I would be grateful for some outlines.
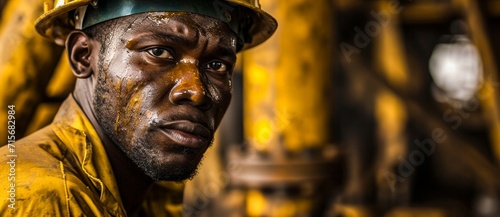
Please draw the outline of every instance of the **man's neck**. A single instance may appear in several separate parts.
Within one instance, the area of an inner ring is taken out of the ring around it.
[[[121,198],[125,209],[127,212],[128,216],[137,216],[145,199],[147,194],[153,183],[154,182],[141,171],[114,143],[107,142],[103,142],[106,151],[111,164],[120,193]]]
[[[141,171],[133,161],[129,158],[123,152],[105,133],[98,123],[92,108],[91,97],[81,91],[76,91],[72,94],[92,124],[98,135],[105,149],[115,177],[123,205],[129,217],[130,216],[137,216],[140,212],[141,206],[145,199],[147,194],[153,183],[153,181]]]

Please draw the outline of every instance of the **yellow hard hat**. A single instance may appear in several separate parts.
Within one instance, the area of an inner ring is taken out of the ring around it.
[[[239,50],[245,50],[260,44],[269,38],[275,31],[277,27],[277,22],[273,17],[261,9],[258,0],[49,0],[44,2],[44,13],[36,20],[35,25],[36,30],[42,35],[54,40],[58,44],[63,45],[66,38],[69,33],[76,28],[81,29],[109,20],[121,17],[144,12],[160,12],[164,11],[175,12],[186,12],[195,13],[212,17],[220,20],[228,24],[231,29],[237,34],[239,43]]]

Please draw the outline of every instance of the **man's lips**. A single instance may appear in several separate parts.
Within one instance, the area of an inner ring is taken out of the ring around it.
[[[162,123],[159,127],[160,131],[174,142],[179,145],[191,148],[201,148],[211,142],[213,133],[207,128],[201,124],[185,120],[180,120],[178,121],[173,121],[166,123]]]

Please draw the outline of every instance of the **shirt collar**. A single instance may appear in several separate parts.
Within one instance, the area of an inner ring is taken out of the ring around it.
[[[62,104],[53,121],[54,128],[53,129],[56,134],[62,141],[67,146],[68,150],[74,152],[79,164],[80,168],[88,177],[92,182],[95,188],[99,189],[100,193],[100,200],[109,212],[119,216],[126,216],[120,196],[113,171],[104,147],[97,133],[92,124],[71,94]]]

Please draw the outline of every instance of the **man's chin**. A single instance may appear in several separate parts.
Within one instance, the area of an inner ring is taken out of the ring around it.
[[[205,150],[189,148],[184,146],[176,145],[166,145],[160,146],[151,144],[160,144],[154,140],[150,142],[142,142],[140,143],[129,151],[125,152],[132,161],[148,176],[155,181],[176,181],[178,182],[193,178],[197,171],[198,166],[202,160]]]
[[[133,160],[140,169],[148,176],[155,181],[173,181],[180,182],[185,180],[192,179],[196,175],[198,167],[200,160],[193,160],[194,156],[188,156],[183,155],[179,156],[169,156],[169,160],[161,159],[156,159],[153,157],[150,158],[134,159]]]
[[[157,181],[166,181],[181,182],[192,179],[197,173],[197,169],[196,169],[188,171],[187,170],[171,171],[173,170],[167,171],[152,171],[148,174],[147,174],[152,180]]]

